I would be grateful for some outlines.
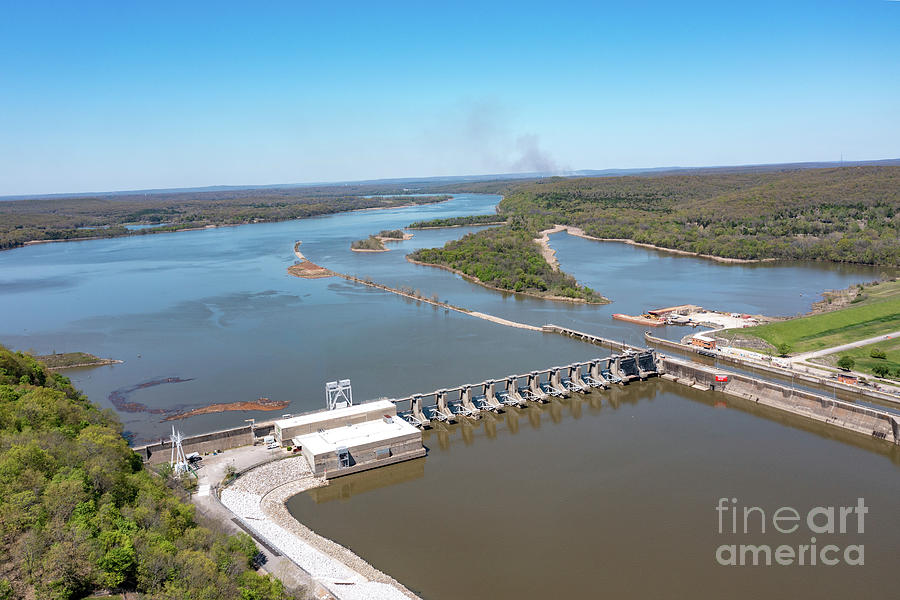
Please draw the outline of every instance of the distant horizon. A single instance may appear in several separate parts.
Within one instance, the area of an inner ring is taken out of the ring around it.
[[[269,3],[264,7],[224,0],[214,3],[61,3],[36,0],[6,5],[0,27],[0,196],[86,194],[98,190],[187,189],[232,182],[334,182],[466,174],[570,172],[591,164],[629,170],[654,165],[702,166],[861,160],[873,156],[900,156],[900,2],[838,2],[674,3],[654,0],[638,4],[584,1],[493,3]]]
[[[677,165],[648,167],[588,169],[581,169],[553,172],[472,173],[460,175],[432,175],[350,180],[268,183],[214,184],[186,187],[160,187],[136,189],[102,190],[91,190],[30,194],[20,194],[0,195],[0,201],[5,201],[94,196],[106,196],[177,193],[230,190],[271,189],[303,187],[327,187],[347,185],[385,185],[407,183],[465,182],[553,177],[572,177],[627,176],[631,174],[665,173],[675,171],[690,171],[788,167],[805,168],[827,168],[837,166],[900,166],[900,157],[858,160],[810,161],[684,166]]]

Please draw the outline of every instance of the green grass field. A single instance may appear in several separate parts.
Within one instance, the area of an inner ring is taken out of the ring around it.
[[[900,369],[900,337],[885,341],[863,346],[813,359],[812,362],[834,367],[841,356],[850,356],[856,361],[853,370],[873,375],[872,368],[876,365],[884,365],[890,368],[891,372],[888,379],[900,380],[900,376],[896,375]],[[871,358],[870,354],[873,348],[878,348],[884,350],[886,354],[886,359]]]
[[[798,353],[824,349],[894,331],[900,331],[900,282],[883,282],[875,286],[866,287],[860,295],[861,300],[845,308],[821,314],[797,318],[739,330],[740,336],[753,336],[764,340],[775,347],[783,343],[791,344],[794,353]]]

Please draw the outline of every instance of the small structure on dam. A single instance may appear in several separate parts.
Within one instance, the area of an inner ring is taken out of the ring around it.
[[[422,432],[397,416],[396,405],[388,400],[377,400],[371,402],[318,411],[280,420],[274,423],[274,433],[277,443],[285,446],[292,445],[300,449],[316,476],[332,478],[424,456],[427,451],[422,444]]]
[[[378,420],[325,430],[293,438],[316,476],[332,478],[424,456],[426,451],[422,443],[422,431],[400,418],[395,416],[385,416]]]
[[[294,437],[329,429],[378,420],[385,416],[396,416],[396,408],[395,404],[388,400],[377,400],[330,410],[319,410],[276,421],[274,427],[275,440],[282,445],[288,445]]]

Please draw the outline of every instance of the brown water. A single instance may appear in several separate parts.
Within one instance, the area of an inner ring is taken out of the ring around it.
[[[292,509],[317,530],[346,544],[428,598],[665,597],[831,597],[878,592],[889,597],[898,550],[898,459],[878,443],[775,416],[773,420],[714,405],[715,396],[658,381],[596,394],[590,401],[555,403],[426,434],[428,459],[338,481],[327,489],[293,500]],[[601,356],[605,351],[568,338],[504,327],[335,279],[303,280],[288,276],[295,240],[303,240],[303,253],[316,263],[395,286],[409,286],[452,303],[532,325],[555,323],[631,343],[642,344],[643,328],[611,319],[611,314],[684,303],[750,313],[791,314],[806,311],[821,291],[879,277],[881,268],[817,263],[724,264],[616,243],[599,243],[559,234],[550,238],[563,269],[615,301],[607,306],[585,306],[496,293],[441,270],[409,264],[403,256],[414,248],[439,246],[471,229],[425,230],[383,254],[350,253],[350,241],[423,219],[490,213],[500,197],[465,194],[443,204],[172,234],[34,246],[0,253],[0,341],[17,349],[85,351],[126,361],[122,364],[71,372],[75,384],[101,405],[114,409],[122,391],[147,410],[118,414],[137,441],[167,436],[172,424],[160,421],[164,412],[209,404],[269,398],[291,402],[285,413],[322,407],[324,381],[352,377],[356,399],[403,396]],[[860,495],[870,504],[865,567],[724,568],[714,565],[717,498],[730,497],[766,507],[853,503]],[[271,412],[205,414],[178,422],[185,434],[241,425],[246,418],[269,419]],[[680,338],[685,329],[663,328],[659,335]]]
[[[289,500],[289,511],[314,530],[347,546],[427,599],[485,598],[500,599],[547,598],[827,598],[891,596],[900,548],[900,476],[900,449],[746,404],[716,393],[695,391],[660,379],[541,406],[427,432],[424,440],[430,451],[426,459],[336,480],[328,487]],[[809,544],[810,532],[804,527],[795,535],[774,533],[770,522],[765,535],[719,535],[716,505],[719,497],[738,498],[738,506],[760,506],[770,515],[779,507],[790,506],[805,514],[812,506],[853,505],[863,496],[869,509],[863,534],[816,535],[819,546],[864,544],[864,566],[719,566],[714,553],[720,544]]]

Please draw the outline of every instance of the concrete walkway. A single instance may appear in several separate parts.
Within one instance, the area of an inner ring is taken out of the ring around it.
[[[287,456],[282,449],[269,450],[263,446],[244,446],[204,457],[198,472],[198,488],[192,499],[199,513],[228,533],[250,532],[266,560],[262,570],[278,578],[292,591],[305,590],[304,598],[320,600],[418,600],[417,596],[392,578],[376,569],[349,550],[313,532],[294,519],[284,504],[289,498],[308,489],[325,484],[322,480],[314,477],[303,456]],[[242,473],[230,486],[220,489],[221,501],[214,491],[227,474],[229,466]]]
[[[801,362],[808,359],[836,353],[846,350],[866,345],[888,340],[893,338],[900,337],[900,331],[890,333],[825,349],[816,351],[803,353],[790,357],[790,362]]]
[[[213,488],[225,478],[227,467],[232,466],[238,471],[269,461],[280,455],[280,450],[268,450],[263,446],[246,446],[215,455],[205,455],[197,472],[198,478],[198,488],[192,499],[200,516],[207,520],[215,522],[218,527],[229,534],[246,533],[232,520],[235,515],[223,505],[212,493]],[[256,544],[266,559],[261,570],[281,580],[287,589],[293,592],[305,591],[308,598],[312,598],[314,586],[311,576],[287,557],[273,553],[269,548]]]

